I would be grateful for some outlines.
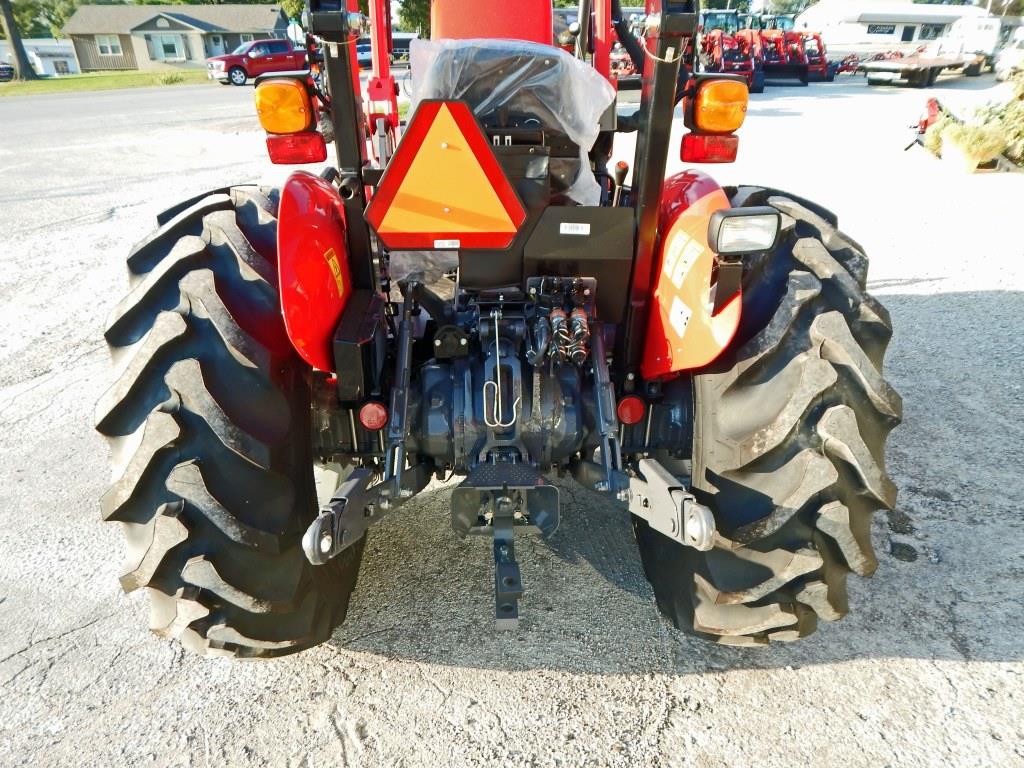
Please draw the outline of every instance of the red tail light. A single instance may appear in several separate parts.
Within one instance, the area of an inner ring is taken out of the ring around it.
[[[382,429],[386,426],[388,419],[388,409],[381,403],[372,401],[368,401],[360,408],[358,416],[361,425],[366,429],[370,431],[378,431]]]
[[[738,150],[739,138],[733,135],[703,135],[691,133],[683,136],[681,151],[681,158],[684,162],[705,163],[728,163],[735,162]]]
[[[277,164],[302,164],[324,162],[327,158],[327,151],[324,137],[318,131],[306,131],[288,135],[267,135],[267,142],[268,153],[272,163]]]
[[[642,399],[634,395],[629,395],[620,400],[617,407],[617,414],[619,421],[626,425],[632,425],[638,423],[643,419],[645,411],[645,405]]]

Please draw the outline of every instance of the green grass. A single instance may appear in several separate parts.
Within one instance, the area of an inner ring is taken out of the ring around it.
[[[50,78],[33,81],[0,83],[0,97],[13,96],[120,89],[138,87],[183,84],[194,84],[212,82],[208,80],[205,69],[114,72],[91,73]]]

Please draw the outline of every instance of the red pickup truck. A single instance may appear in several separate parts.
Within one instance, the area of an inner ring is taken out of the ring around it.
[[[208,79],[219,80],[222,84],[244,85],[248,79],[271,72],[303,70],[307,68],[307,59],[305,50],[295,50],[290,40],[269,39],[245,42],[229,54],[207,58]]]

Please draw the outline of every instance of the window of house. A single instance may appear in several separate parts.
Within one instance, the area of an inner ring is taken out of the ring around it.
[[[95,40],[99,50],[100,55],[117,56],[123,55],[122,49],[118,35],[96,35]]]
[[[183,43],[182,36],[171,34],[146,34],[145,38],[148,52],[150,59],[156,61],[181,60],[189,58],[188,51]]]
[[[896,24],[869,24],[867,28],[867,34],[882,34],[889,35],[895,33]]]
[[[920,40],[935,40],[940,38],[944,32],[945,26],[944,24],[923,24],[920,30],[919,37]]]
[[[901,39],[902,42],[910,42],[914,40],[914,36],[916,27],[912,25],[907,25],[903,27]]]
[[[65,75],[70,74],[70,70],[67,61],[58,59],[55,59],[53,63],[55,73],[59,75]]]
[[[250,33],[241,33],[240,36],[240,43],[246,43],[254,41],[254,34]]]

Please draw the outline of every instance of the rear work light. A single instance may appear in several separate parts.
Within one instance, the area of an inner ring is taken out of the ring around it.
[[[738,151],[739,137],[729,135],[704,135],[691,133],[683,136],[681,148],[681,160],[685,162],[702,163],[730,163],[735,161]]]
[[[769,206],[723,209],[715,212],[709,220],[708,243],[712,250],[722,256],[763,253],[772,250],[777,240],[781,227],[781,217],[779,211]]]
[[[275,164],[302,164],[324,162],[327,158],[327,150],[324,138],[318,131],[305,131],[289,135],[267,135],[267,149],[271,162]]]

